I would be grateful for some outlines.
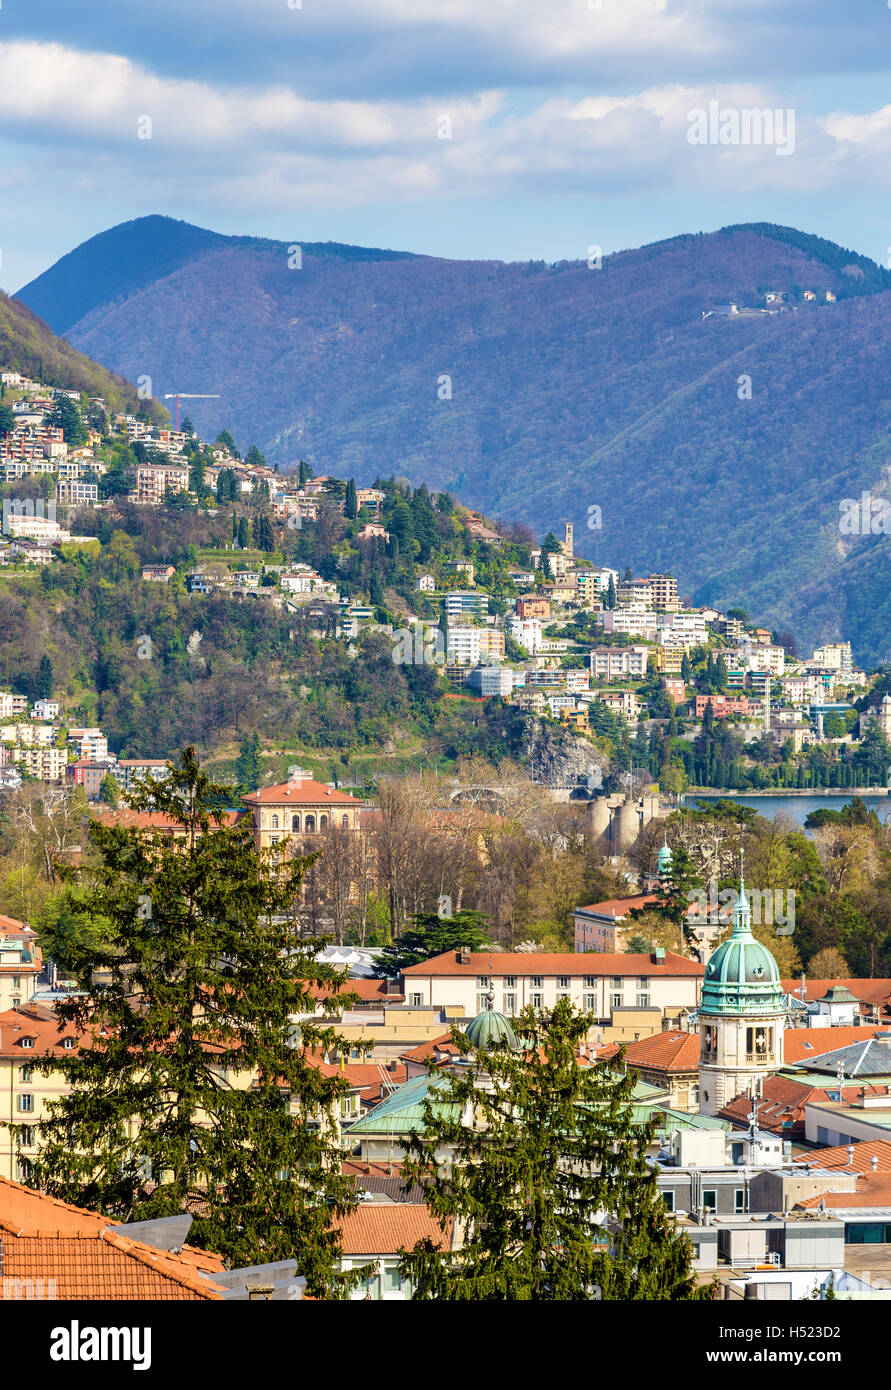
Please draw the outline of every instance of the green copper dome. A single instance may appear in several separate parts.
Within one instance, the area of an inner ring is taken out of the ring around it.
[[[511,1023],[507,1017],[489,1007],[474,1018],[467,1027],[466,1034],[468,1039],[477,1050],[485,1050],[494,1046],[505,1045],[511,1050],[516,1051],[520,1050],[519,1041]]]
[[[740,1016],[778,1014],[784,1012],[784,997],[777,965],[772,953],[752,936],[751,929],[751,913],[741,876],[733,934],[712,955],[706,967],[700,1009],[701,1013],[707,1015]]]
[[[658,866],[658,875],[663,876],[670,873],[672,866],[672,853],[667,844],[663,844],[663,846],[659,849],[657,862]]]

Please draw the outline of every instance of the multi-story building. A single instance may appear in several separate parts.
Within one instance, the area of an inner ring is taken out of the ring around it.
[[[93,799],[99,796],[103,780],[108,772],[115,773],[115,764],[112,758],[99,761],[93,761],[89,759],[79,759],[67,767],[67,774],[72,784],[83,788],[88,798]]]
[[[444,634],[447,661],[474,667],[484,661],[502,660],[505,654],[504,633],[497,629],[489,627],[480,627],[449,624]]]
[[[23,922],[13,918],[0,916],[0,1011],[17,1008],[29,1001],[34,993],[43,964],[42,952],[37,942],[36,933]]]
[[[543,631],[543,625],[541,619],[520,617],[517,613],[507,614],[505,621],[505,631],[511,638],[532,655],[536,654],[541,650]]]
[[[551,606],[549,600],[543,596],[533,595],[518,598],[515,603],[515,611],[517,616],[522,619],[539,619],[545,621],[549,619],[551,614]]]
[[[463,617],[474,617],[485,618],[488,612],[488,594],[483,591],[471,590],[453,590],[446,592],[443,596],[444,611],[450,622]]]
[[[625,647],[594,647],[589,654],[589,665],[591,677],[596,680],[643,679],[647,676],[648,648],[641,645]]]
[[[617,587],[617,598],[620,608],[632,608],[636,611],[651,611],[655,605],[654,589],[647,581],[638,579],[622,581]]]
[[[251,793],[244,797],[244,804],[251,813],[255,847],[261,851],[283,842],[291,842],[304,836],[318,834],[331,827],[359,830],[361,802],[346,792],[320,783],[305,774],[295,774],[289,781]]]
[[[511,694],[514,688],[514,672],[510,667],[490,666],[479,666],[467,672],[466,683],[470,688],[483,697],[489,697],[496,696],[505,697]]]
[[[70,541],[70,532],[60,527],[54,518],[33,515],[19,514],[13,512],[4,518],[4,530],[13,538],[43,542],[45,544],[55,544]]]
[[[621,690],[598,690],[596,694],[596,699],[603,703],[613,712],[630,724],[636,724],[639,716],[638,698],[635,691]]]
[[[189,468],[172,462],[161,464],[138,465],[133,471],[134,487],[129,499],[137,503],[148,504],[162,504],[169,494],[188,491],[189,479]]]
[[[696,718],[701,719],[707,707],[710,705],[715,718],[724,718],[736,714],[747,716],[754,712],[747,696],[743,695],[735,697],[718,694],[701,695],[697,694],[694,699],[694,711]]]
[[[57,748],[25,748],[17,747],[10,750],[10,761],[22,767],[31,775],[44,782],[59,782],[64,780],[67,761],[66,750]]]
[[[0,718],[7,718],[26,713],[28,705],[27,696],[19,695],[8,692],[0,692]]]
[[[15,724],[0,726],[0,740],[9,743],[14,743],[23,747],[47,747],[52,744],[56,734],[56,730],[52,724],[29,721]]]
[[[473,1016],[487,1009],[489,990],[495,991],[494,1008],[508,1017],[517,1016],[526,1005],[545,1010],[553,1009],[560,998],[568,998],[576,1008],[593,1014],[599,1022],[609,1022],[614,1009],[630,1006],[642,1008],[659,1007],[665,1015],[676,1016],[681,1010],[697,1008],[704,968],[696,962],[658,948],[650,955],[627,953],[478,953],[451,951],[405,969],[402,978],[406,1004],[444,1007],[450,1012]]]
[[[677,610],[660,616],[658,639],[662,645],[680,647],[689,650],[696,646],[704,645],[708,638],[708,627],[703,614],[689,610]]]
[[[656,641],[658,622],[656,613],[652,611],[634,611],[630,609],[605,609],[600,615],[600,620],[605,632],[642,638],[648,641]]]
[[[673,611],[679,607],[676,578],[666,574],[652,574],[647,577],[647,582],[650,586],[653,594],[653,606],[660,611]]]
[[[91,482],[85,482],[78,479],[62,479],[56,485],[56,501],[61,504],[81,506],[92,506],[98,504],[98,484]]]
[[[60,711],[60,704],[58,700],[46,698],[36,700],[31,711],[31,718],[34,719],[51,721],[59,717]]]
[[[118,759],[114,768],[115,777],[124,792],[129,792],[135,789],[137,785],[152,781],[166,781],[170,774],[168,762],[162,759],[134,758],[132,759]]]

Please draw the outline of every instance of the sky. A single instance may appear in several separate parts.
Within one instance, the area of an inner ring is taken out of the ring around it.
[[[572,260],[741,221],[771,221],[815,232],[891,266],[891,0],[832,0],[806,5],[799,0],[151,0],[3,0],[0,9],[0,286],[12,293],[87,237],[130,218],[159,212],[223,232],[266,236],[294,242],[331,240],[460,258]]]

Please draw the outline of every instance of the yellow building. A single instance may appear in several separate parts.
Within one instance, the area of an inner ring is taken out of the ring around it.
[[[251,815],[256,849],[266,849],[282,842],[320,833],[331,827],[338,827],[358,831],[360,823],[361,802],[347,793],[320,783],[306,776],[295,777],[287,782],[253,792],[244,797],[244,803]]]

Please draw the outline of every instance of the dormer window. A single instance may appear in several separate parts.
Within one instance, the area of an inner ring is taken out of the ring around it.
[[[63,1049],[69,1050],[73,1049],[75,1045],[75,1039],[72,1037],[65,1037],[62,1042]]]
[[[32,1049],[34,1046],[34,1036],[26,1035],[21,1038],[21,1047],[24,1049]]]

